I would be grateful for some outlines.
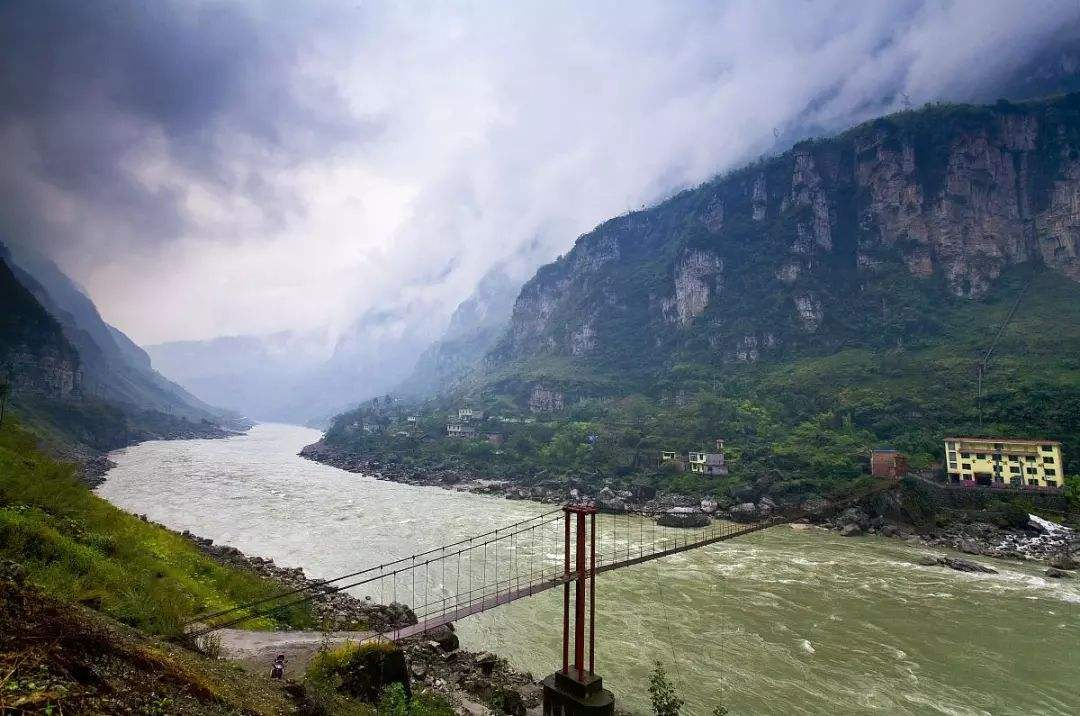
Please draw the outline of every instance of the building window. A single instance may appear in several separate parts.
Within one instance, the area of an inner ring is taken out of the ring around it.
[[[994,443],[993,446],[995,450],[1000,450],[1004,447],[1002,443]]]
[[[994,454],[992,459],[996,462],[1000,462],[1002,460],[1002,456],[999,454]]]
[[[1047,476],[1056,476],[1056,470],[1052,468],[1044,468],[1044,474]]]
[[[1053,446],[1051,445],[1042,445],[1041,448],[1044,452],[1052,452],[1053,450]]]
[[[1036,479],[1029,479],[1028,481],[1028,485],[1031,486],[1038,486],[1038,480]]]
[[[954,461],[957,459],[957,455],[955,451],[950,451],[948,454],[950,460]]]
[[[1029,474],[1033,475],[1037,474],[1037,468],[1034,468],[1030,467],[1026,469],[1027,474]]]
[[[1010,477],[1010,484],[1014,486],[1018,486],[1022,485],[1022,478],[1018,477]]]
[[[976,459],[981,460],[985,460],[986,458],[986,454],[984,453],[977,453],[976,455]]]
[[[1032,463],[1036,462],[1036,458],[1033,456],[1027,456],[1026,459],[1027,462]]]
[[[969,463],[965,463],[961,466],[963,470],[971,470],[971,466]]]
[[[1021,468],[1018,466],[1010,466],[1010,472],[1013,473],[1017,473],[1017,474],[1021,472]]]
[[[994,472],[1001,472],[1002,470],[1002,466],[1000,465],[994,465],[993,468]]]
[[[1058,485],[1057,484],[1056,480],[1048,479],[1045,482],[1045,483],[1047,487],[1055,487]]]
[[[969,459],[971,457],[970,453],[966,452],[962,452],[961,455],[961,457],[965,459]]]
[[[1011,461],[1020,461],[1020,456],[1016,455],[1009,455],[1010,462]]]
[[[1055,461],[1053,457],[1048,457],[1044,456],[1043,459],[1043,463],[1046,464],[1054,464]]]
[[[994,475],[994,482],[997,483],[1003,483],[1004,481],[1003,476],[999,475]]]

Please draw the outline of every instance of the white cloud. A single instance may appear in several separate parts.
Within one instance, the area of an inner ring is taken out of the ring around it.
[[[324,326],[341,329],[368,310],[385,310],[402,317],[416,333],[433,334],[491,265],[507,261],[524,273],[569,248],[576,236],[608,217],[650,202],[774,149],[774,133],[788,134],[806,126],[834,129],[910,101],[972,96],[1074,23],[1080,12],[1075,2],[767,2],[741,0],[725,3],[359,3],[307,6],[272,4],[235,6],[227,15],[234,43],[213,40],[195,8],[167,17],[206,42],[248,55],[222,58],[222,77],[204,108],[197,89],[141,100],[142,82],[122,82],[124,101],[103,88],[64,105],[63,117],[83,112],[89,125],[111,127],[96,140],[45,122],[30,143],[23,136],[18,165],[0,179],[5,208],[17,202],[38,218],[9,219],[6,230],[35,236],[91,292],[105,316],[143,342]],[[109,194],[80,180],[66,184],[41,166],[67,145],[48,142],[50,130],[96,163],[114,162]],[[184,78],[185,42],[170,42],[163,76]],[[154,37],[163,20],[136,25],[151,41],[138,44],[139,52],[155,56]],[[9,139],[37,114],[0,116]],[[65,77],[46,76],[41,81],[62,84]]]

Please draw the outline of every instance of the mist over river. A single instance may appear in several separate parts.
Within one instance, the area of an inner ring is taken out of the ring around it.
[[[914,566],[920,548],[878,537],[843,538],[824,530],[780,527],[598,577],[597,669],[622,706],[640,714],[648,711],[647,679],[655,660],[661,659],[688,703],[684,713],[704,716],[723,701],[733,714],[1080,714],[1080,580],[1047,580],[1040,566],[978,558],[1001,571],[996,576]],[[320,437],[317,431],[286,425],[259,425],[246,435],[224,440],[149,442],[114,453],[116,465],[97,492],[115,504],[178,530],[185,529],[286,566],[303,566],[310,577],[327,578],[417,552],[547,511],[552,506],[380,481],[301,459],[295,453]],[[552,672],[560,661],[561,592],[554,590],[463,621],[457,625],[465,649],[495,651],[538,678]]]

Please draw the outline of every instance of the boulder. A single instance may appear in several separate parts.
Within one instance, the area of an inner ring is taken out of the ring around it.
[[[857,523],[849,523],[844,525],[840,531],[840,535],[845,537],[858,536],[864,531]]]
[[[922,555],[917,559],[916,564],[923,566],[938,566],[942,564],[942,558],[930,555]]]
[[[845,510],[838,518],[838,522],[843,525],[855,524],[862,530],[868,529],[870,525],[870,518],[863,510],[857,507],[852,507]]]
[[[451,625],[445,625],[436,627],[428,631],[427,635],[430,640],[438,644],[439,648],[445,652],[449,652],[456,651],[459,647],[459,639]]]
[[[966,539],[960,542],[958,549],[965,554],[978,555],[982,553],[982,548],[978,543],[972,540],[966,540]]]
[[[745,523],[752,522],[758,519],[759,515],[757,506],[751,502],[746,502],[733,506],[729,511],[729,515],[733,521]]]
[[[597,510],[601,512],[621,514],[627,512],[627,504],[623,499],[612,496],[607,498],[602,497],[596,501]]]
[[[1070,553],[1062,552],[1049,557],[1048,563],[1050,567],[1060,570],[1072,570],[1080,568],[1080,563]]]
[[[711,522],[709,516],[696,509],[688,507],[676,507],[660,515],[657,519],[657,525],[667,527],[692,528],[699,528],[708,526]]]
[[[700,508],[702,512],[709,515],[714,514],[717,510],[719,506],[717,502],[713,500],[705,499],[700,502]]]
[[[763,515],[767,515],[774,511],[777,505],[775,501],[769,497],[761,497],[757,504],[759,512]]]
[[[476,663],[481,672],[486,676],[490,676],[494,669],[497,663],[497,657],[495,654],[488,652],[482,652],[476,656]]]
[[[371,642],[354,647],[334,668],[340,679],[340,690],[349,695],[371,703],[377,700],[384,687],[392,683],[401,683],[407,695],[411,693],[409,672],[403,652],[399,647],[391,643],[379,642]]]
[[[1050,567],[1044,572],[1045,576],[1052,578],[1064,579],[1071,578],[1070,572],[1054,567]]]
[[[982,564],[964,559],[944,557],[939,560],[939,564],[946,566],[957,571],[976,573],[998,574],[997,570]]]

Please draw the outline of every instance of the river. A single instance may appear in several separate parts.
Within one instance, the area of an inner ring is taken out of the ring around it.
[[[648,714],[648,677],[654,661],[661,660],[688,704],[683,713],[708,715],[722,700],[732,714],[1080,714],[1080,580],[1047,580],[1041,567],[979,558],[1001,571],[996,576],[914,566],[919,549],[897,541],[873,537],[843,538],[823,530],[780,527],[598,577],[597,669],[624,708]],[[301,459],[295,453],[319,437],[317,431],[286,425],[259,425],[246,435],[224,440],[149,442],[114,453],[116,465],[97,492],[120,507],[290,566],[303,566],[310,576],[328,578],[475,534],[546,511],[551,506],[379,481]],[[560,661],[561,597],[556,590],[461,621],[457,627],[465,648],[493,650],[538,677],[551,673]]]

